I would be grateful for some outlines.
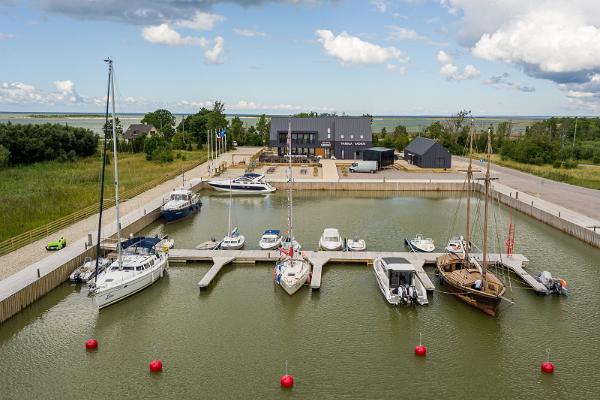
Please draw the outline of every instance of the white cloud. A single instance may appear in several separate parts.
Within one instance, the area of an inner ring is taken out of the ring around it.
[[[256,30],[244,28],[234,28],[233,31],[236,34],[240,36],[247,37],[265,37],[268,35],[264,32],[261,32]]]
[[[317,30],[316,33],[318,42],[321,43],[325,51],[330,55],[338,59],[343,64],[383,64],[392,61],[405,62],[409,59],[402,51],[394,47],[384,47],[368,42],[344,32],[336,36],[329,30]]]
[[[216,24],[221,22],[225,20],[223,16],[216,14],[204,12],[196,12],[193,18],[189,19],[180,19],[175,22],[175,26],[189,29],[210,31],[214,28]]]
[[[582,106],[584,102],[600,103],[600,21],[600,0],[505,0],[501,2],[493,0],[440,0],[447,8],[455,10],[458,17],[459,37],[462,44],[472,49],[473,55],[491,61],[497,61],[517,65],[527,74],[536,78],[547,79],[557,83],[571,105]],[[569,93],[594,93],[594,96],[577,97],[569,96]],[[590,107],[597,108],[598,103]]]
[[[428,38],[420,35],[414,30],[396,25],[391,25],[387,27],[390,31],[389,34],[389,38],[393,40],[400,40],[398,41],[407,40],[427,40]]]
[[[176,31],[171,28],[168,24],[164,23],[156,26],[144,27],[142,30],[142,35],[143,39],[151,43],[172,46],[196,46],[205,47],[207,44],[207,40],[202,37],[197,37],[187,36],[183,37]]]
[[[46,105],[83,103],[87,104],[94,103],[95,99],[80,96],[75,89],[74,83],[70,80],[54,81],[55,92],[45,92],[38,89],[33,85],[20,82],[4,82],[0,84],[0,104],[23,105]]]
[[[524,64],[536,66],[543,72],[570,72],[600,68],[600,30],[594,26],[588,25],[579,17],[571,13],[565,13],[552,10],[540,10],[519,17],[503,26],[494,33],[483,35],[473,48],[473,54],[481,58],[492,61],[500,60],[509,63]]]
[[[480,73],[471,63],[465,66],[462,73],[460,71],[458,66],[454,62],[453,57],[449,54],[445,52],[440,50],[437,55],[437,59],[440,64],[442,64],[440,71],[441,74],[451,81],[461,81],[471,79],[479,75]]]
[[[214,40],[213,47],[205,51],[205,56],[207,60],[211,63],[216,64],[220,64],[224,62],[223,56],[224,54],[224,40],[221,36],[217,36]]]
[[[379,12],[384,13],[387,11],[390,4],[388,0],[370,0],[370,4],[374,6]]]
[[[14,34],[10,33],[6,33],[0,32],[0,40],[7,40],[14,39],[16,36]]]
[[[161,25],[146,27],[142,29],[142,35],[143,39],[151,43],[169,46],[197,46],[205,50],[204,53],[207,62],[215,64],[220,64],[224,62],[224,40],[221,36],[217,36],[214,40],[210,40],[203,37],[185,36],[181,36],[180,33],[174,30],[167,24],[161,24]]]

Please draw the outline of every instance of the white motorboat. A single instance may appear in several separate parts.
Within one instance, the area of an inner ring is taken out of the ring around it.
[[[128,253],[126,252],[97,277],[97,282],[92,287],[96,302],[99,308],[103,308],[122,300],[144,289],[163,277],[164,272],[168,267],[168,257],[167,253],[154,252],[154,246],[157,242],[152,242],[145,253],[139,252],[140,247],[136,246],[136,251]]]
[[[350,251],[365,251],[366,249],[366,244],[365,240],[356,238],[352,239],[347,239],[346,244],[347,250]]]
[[[406,239],[406,244],[410,247],[413,252],[432,252],[436,249],[433,240],[430,238],[426,238],[421,234],[417,234],[414,239]]]
[[[86,282],[94,277],[96,272],[96,260],[86,256],[84,263],[79,267],[74,270],[69,276],[69,280],[73,282]],[[100,257],[98,260],[98,270],[100,273],[111,263],[109,259],[104,258]]]
[[[405,258],[395,257],[384,258],[378,257],[373,264],[373,269],[381,292],[388,303],[396,305],[416,303],[420,305],[428,304],[427,292],[423,284],[418,277],[415,267]]]
[[[236,250],[240,249],[244,246],[245,242],[245,237],[239,233],[239,231],[236,226],[228,235],[224,237],[219,247],[223,250]]]
[[[282,244],[283,239],[279,230],[265,230],[259,242],[259,247],[263,250],[269,250],[278,249]]]
[[[144,289],[162,277],[168,265],[168,252],[157,252],[154,247],[162,240],[158,238],[133,238],[121,243],[121,231],[119,197],[119,183],[116,128],[113,63],[111,59],[107,59],[109,66],[109,95],[107,99],[106,117],[108,120],[108,109],[109,101],[112,100],[112,128],[115,206],[117,242],[117,259],[100,274],[96,274],[93,281],[89,281],[90,291],[95,297],[95,301],[100,309],[122,300]],[[107,134],[105,135],[101,179],[102,187],[105,179],[106,149]],[[99,214],[97,248],[100,248],[102,219],[102,207]],[[103,204],[103,196],[104,190],[101,190],[100,204]]]
[[[273,274],[275,282],[279,285],[291,296],[300,289],[310,278],[312,267],[311,263],[306,259],[300,251],[300,244],[294,239],[293,230],[293,181],[291,165],[291,157],[289,157],[288,172],[288,189],[287,193],[288,207],[287,223],[288,230],[281,249],[280,247],[281,257],[274,267]],[[291,155],[291,121],[288,130],[288,155]]]
[[[212,188],[218,191],[231,192],[238,194],[266,194],[274,192],[276,189],[271,185],[265,181],[265,176],[257,173],[246,173],[238,178],[219,180],[211,180],[207,182]]]
[[[451,238],[448,243],[446,247],[446,251],[454,254],[461,255],[465,254],[465,248],[466,244],[465,240],[463,236],[456,236],[452,238]]]
[[[338,230],[334,228],[325,228],[319,242],[319,249],[327,251],[334,251],[341,250],[343,246],[343,241],[340,235]]]
[[[302,257],[299,253],[294,253],[298,256],[288,256],[281,259],[275,266],[275,281],[290,295],[292,295],[302,287],[309,279],[311,271],[311,266],[310,262]]]
[[[180,187],[170,192],[168,201],[160,208],[161,215],[169,222],[173,222],[184,218],[200,210],[202,203],[200,199],[200,196],[189,189],[184,187]]]

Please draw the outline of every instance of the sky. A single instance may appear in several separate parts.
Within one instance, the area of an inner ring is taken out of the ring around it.
[[[114,58],[117,108],[119,112],[146,112],[162,107],[178,113],[191,113],[218,100],[225,103],[226,113],[261,113],[286,115],[303,111],[330,112],[352,115],[449,115],[466,108],[476,115],[597,115],[600,111],[600,0],[156,0],[0,0],[0,112],[102,112],[108,74],[104,58]]]

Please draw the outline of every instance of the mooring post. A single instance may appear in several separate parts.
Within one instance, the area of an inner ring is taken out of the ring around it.
[[[519,192],[515,192],[516,197],[517,201],[519,197]]]
[[[39,279],[41,275],[40,276],[40,271],[38,267],[37,272],[37,278]]]

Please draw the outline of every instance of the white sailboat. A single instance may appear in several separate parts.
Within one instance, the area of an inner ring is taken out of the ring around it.
[[[284,248],[280,249],[282,255],[279,261],[275,265],[273,273],[275,282],[281,286],[289,295],[293,295],[297,291],[307,282],[310,276],[312,267],[309,261],[303,257],[300,251],[296,251],[296,242],[293,233],[293,180],[291,164],[291,122],[289,122],[287,141],[289,154],[288,177],[288,231],[289,245],[287,249]]]
[[[221,243],[220,248],[224,250],[236,250],[240,249],[244,246],[245,242],[245,237],[239,233],[239,229],[235,226],[232,230],[231,223],[232,194],[232,191],[230,191],[229,201],[228,220],[228,234],[224,238]]]
[[[91,285],[90,292],[95,295],[95,301],[100,309],[124,299],[144,289],[162,277],[168,265],[168,253],[155,251],[155,246],[160,239],[148,240],[148,246],[143,243],[123,249],[121,243],[120,226],[118,174],[117,141],[115,117],[114,78],[113,63],[111,59],[107,59],[109,67],[109,88],[107,96],[106,113],[106,119],[108,123],[108,114],[109,100],[112,100],[112,132],[114,161],[116,222],[117,226],[117,259],[100,274],[95,276],[95,280]],[[100,241],[100,226],[98,238]],[[107,154],[104,152],[104,159]]]

